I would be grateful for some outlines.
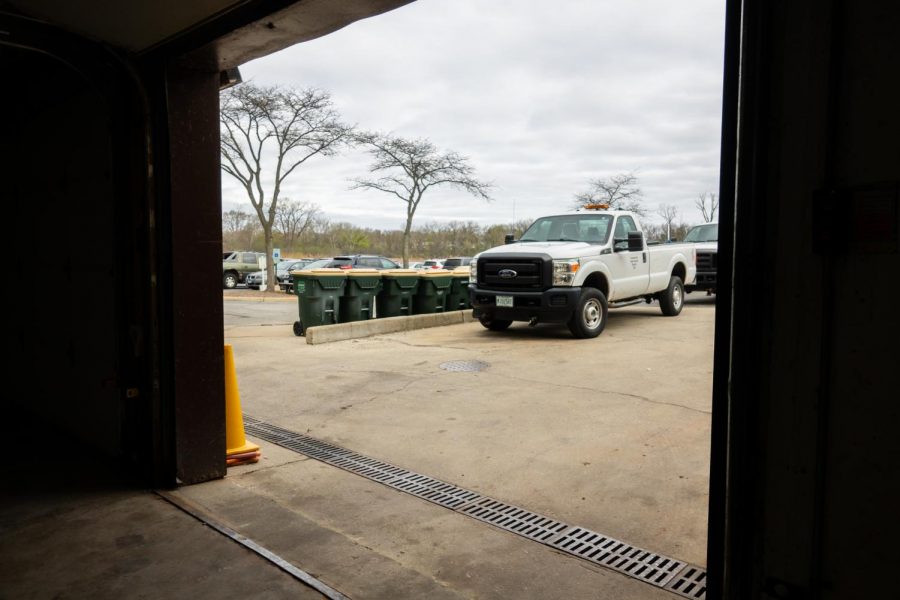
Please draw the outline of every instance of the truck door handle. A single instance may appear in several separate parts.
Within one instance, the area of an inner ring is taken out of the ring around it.
[[[647,255],[645,251],[644,253],[642,253],[643,262],[646,263],[647,261]]]

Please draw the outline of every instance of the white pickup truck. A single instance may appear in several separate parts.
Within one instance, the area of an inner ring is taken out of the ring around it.
[[[657,299],[664,316],[676,316],[682,311],[685,284],[693,284],[696,275],[695,252],[692,244],[670,244],[648,245],[635,215],[629,211],[584,210],[538,218],[519,240],[481,252],[472,262],[469,293],[475,316],[485,328],[496,331],[504,330],[514,321],[566,323],[576,338],[595,338],[605,327],[609,308]]]

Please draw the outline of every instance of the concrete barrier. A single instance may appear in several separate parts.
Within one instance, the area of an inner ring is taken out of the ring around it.
[[[313,327],[306,330],[305,335],[307,344],[319,344],[411,330],[472,322],[473,318],[471,309],[438,313],[373,319],[361,321]]]

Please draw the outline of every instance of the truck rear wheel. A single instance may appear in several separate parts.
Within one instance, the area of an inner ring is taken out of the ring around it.
[[[600,290],[593,288],[584,288],[576,305],[574,313],[568,323],[568,328],[575,337],[583,339],[597,337],[605,327],[608,315],[608,303],[606,297]]]
[[[659,305],[664,316],[677,316],[682,310],[684,302],[684,287],[681,278],[673,275],[666,290],[661,293],[659,299]]]
[[[231,289],[235,288],[238,282],[238,278],[236,274],[232,272],[226,272],[223,276],[223,287],[227,289]]]
[[[478,318],[482,326],[492,331],[502,331],[507,329],[512,324],[511,320],[498,319],[482,316]]]

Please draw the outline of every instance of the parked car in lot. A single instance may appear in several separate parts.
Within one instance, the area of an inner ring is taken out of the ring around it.
[[[444,260],[442,268],[446,270],[451,270],[461,266],[469,266],[472,261],[472,257],[452,257]]]
[[[348,255],[346,256],[336,256],[332,258],[329,264],[324,265],[325,268],[340,268],[344,269],[359,268],[373,268],[378,270],[400,268],[397,263],[385,257],[370,255]],[[323,267],[314,267],[318,269]]]
[[[289,272],[296,270],[301,270],[320,260],[316,258],[307,258],[282,262],[286,265],[282,268],[282,263],[279,263],[278,269],[276,275],[278,282],[282,289],[288,293],[293,293],[293,280]]]
[[[310,270],[324,268],[338,268],[342,269],[363,268],[372,268],[380,270],[387,269],[399,268],[399,265],[393,261],[384,257],[368,255],[352,255],[350,256],[338,256],[331,258],[318,259],[303,266],[290,270]],[[293,280],[288,270],[287,277],[289,282],[281,284],[286,293],[293,293]]]
[[[292,285],[291,278],[289,274],[291,270],[298,270],[304,268],[304,266],[318,259],[285,259],[276,264],[276,278],[278,285],[283,287],[286,285]],[[263,271],[257,271],[248,275],[245,280],[247,287],[251,289],[260,289],[263,278]]]
[[[430,259],[424,261],[421,268],[428,269],[442,269],[443,265],[442,261],[438,259]]]
[[[410,269],[420,269],[424,268],[424,263],[420,262],[414,262],[416,263],[411,263],[409,266]]]
[[[244,283],[247,276],[248,275],[259,270],[259,258],[264,256],[264,253],[256,252],[236,251],[223,252],[223,287],[227,289],[231,289],[235,287],[240,283]]]
[[[683,241],[687,243],[693,243],[696,251],[696,267],[697,271],[696,280],[693,284],[685,285],[686,292],[705,291],[709,294],[716,294],[717,278],[717,253],[718,223],[710,223],[693,227],[686,235]]]

